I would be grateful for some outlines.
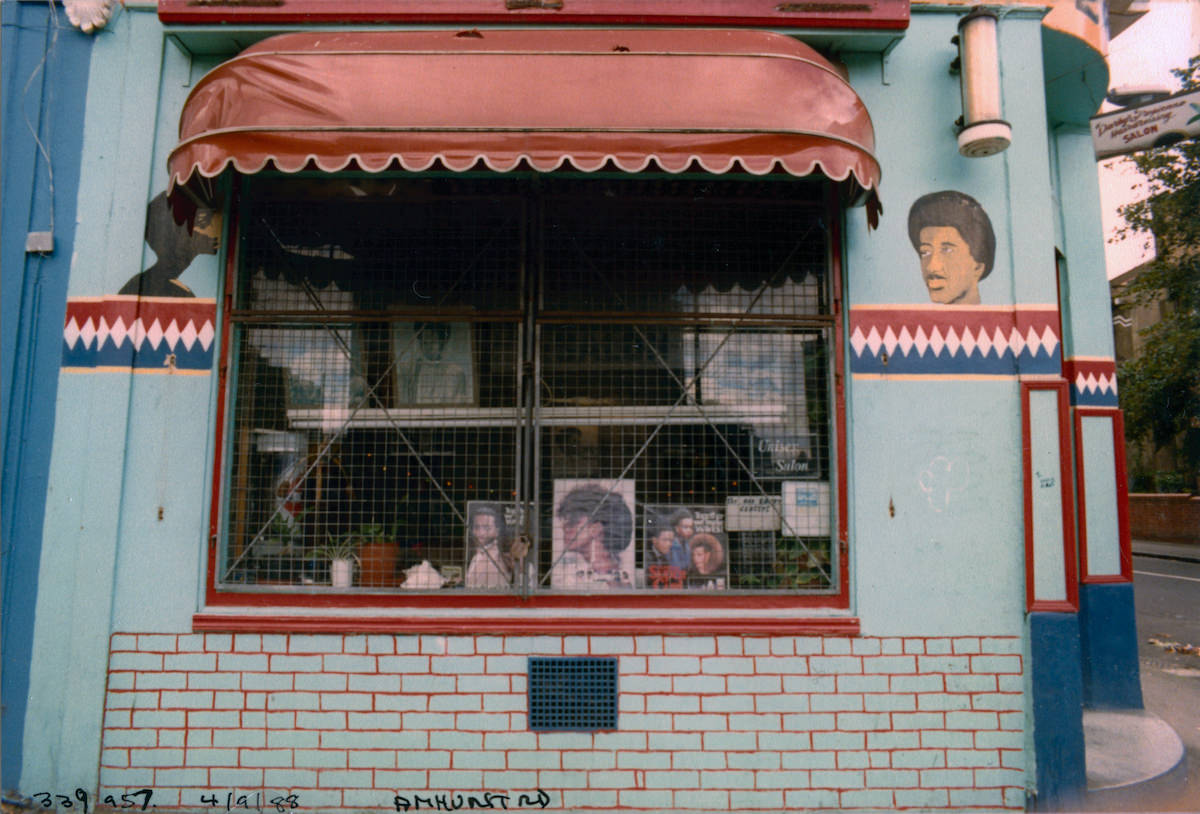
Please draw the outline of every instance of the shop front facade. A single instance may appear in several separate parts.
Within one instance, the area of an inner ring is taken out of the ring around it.
[[[627,3],[358,3],[332,17],[320,3],[228,8],[163,0],[117,13],[91,44],[70,274],[67,283],[20,760],[20,794],[119,807],[350,810],[445,808],[692,810],[1047,808],[1083,791],[1083,707],[1140,707],[1113,362],[1094,167],[1086,126],[1108,79],[1081,5],[837,4],[705,3],[651,13]],[[980,21],[993,32],[1001,115],[974,123],[961,89],[981,76],[966,46]],[[1057,87],[1063,76],[1093,93],[1095,105]]]

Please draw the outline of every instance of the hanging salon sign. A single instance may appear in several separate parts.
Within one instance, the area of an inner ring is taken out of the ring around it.
[[[1158,102],[1125,109],[1094,117],[1090,121],[1094,150],[1098,160],[1177,143],[1200,136],[1200,91],[1190,91]]]

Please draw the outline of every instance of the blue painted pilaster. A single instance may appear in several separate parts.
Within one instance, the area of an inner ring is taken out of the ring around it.
[[[1034,808],[1039,811],[1055,811],[1078,807],[1086,790],[1086,772],[1083,727],[1083,684],[1081,668],[1080,618],[1074,613],[1033,612],[1029,616],[1031,659],[1030,669],[1032,685],[1031,701],[1036,759],[1037,798]]]
[[[1083,654],[1084,702],[1088,708],[1139,709],[1143,707],[1139,669],[1133,583],[1102,583],[1080,585],[1080,619]]]
[[[69,266],[74,247],[77,193],[81,162],[84,107],[93,39],[72,27],[61,8],[53,9],[48,3],[0,2],[3,26],[2,67],[3,131],[2,153],[2,280],[0,331],[2,374],[0,381],[0,423],[3,427],[3,467],[0,485],[2,512],[2,629],[0,635],[3,711],[0,738],[3,789],[15,789],[19,781],[33,639],[35,599],[39,583],[39,565]],[[54,252],[47,255],[25,255],[25,238],[28,231],[46,232],[53,228]]]

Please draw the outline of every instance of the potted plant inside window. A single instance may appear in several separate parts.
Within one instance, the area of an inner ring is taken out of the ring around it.
[[[399,544],[395,530],[389,529],[382,524],[371,523],[362,526],[354,533],[358,540],[358,558],[360,566],[360,584],[369,587],[387,587],[397,585],[396,567]]]
[[[352,586],[355,562],[361,562],[358,552],[363,539],[355,532],[350,532],[336,538],[330,537],[327,545],[320,549],[318,553],[330,560],[330,575],[331,585],[335,588],[348,588]]]

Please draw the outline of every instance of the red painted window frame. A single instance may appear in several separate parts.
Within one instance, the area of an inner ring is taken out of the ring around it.
[[[1123,414],[1120,409],[1099,407],[1075,407],[1074,413],[1075,459],[1078,518],[1079,555],[1081,582],[1086,584],[1127,583],[1133,580],[1131,542],[1128,513],[1128,486],[1126,480],[1126,468]],[[1087,546],[1086,497],[1084,465],[1085,452],[1082,435],[1082,420],[1087,417],[1106,417],[1111,419],[1114,456],[1114,475],[1116,482],[1120,574],[1093,574],[1088,571]]]
[[[232,310],[238,264],[238,207],[241,185],[234,175],[227,216],[225,282],[219,318],[221,335],[214,456],[204,606],[191,620],[194,631],[299,632],[358,632],[608,634],[645,632],[650,619],[655,633],[682,633],[859,635],[860,620],[850,615],[847,449],[844,383],[845,379],[844,312],[842,305],[842,203],[833,182],[825,182],[825,213],[829,227],[828,260],[832,280],[831,313],[834,317],[831,372],[834,392],[833,428],[837,471],[837,506],[838,592],[834,594],[744,594],[738,595],[629,593],[617,595],[535,595],[525,599],[510,595],[458,594],[314,594],[218,590],[216,585],[221,537],[221,523],[231,327],[226,315]],[[635,609],[641,613],[606,618],[573,614],[583,601],[589,609],[610,609],[624,614]],[[429,611],[460,610],[451,617]],[[656,617],[656,610],[673,615]]]
[[[1069,384],[1063,379],[1021,382],[1023,504],[1025,547],[1026,587],[1026,611],[1077,612],[1079,607],[1074,510],[1074,489],[1073,485],[1070,429]],[[1040,600],[1035,597],[1035,570],[1033,524],[1033,481],[1030,406],[1030,395],[1035,389],[1057,392],[1061,507],[1062,512],[1064,575],[1066,599]]]

